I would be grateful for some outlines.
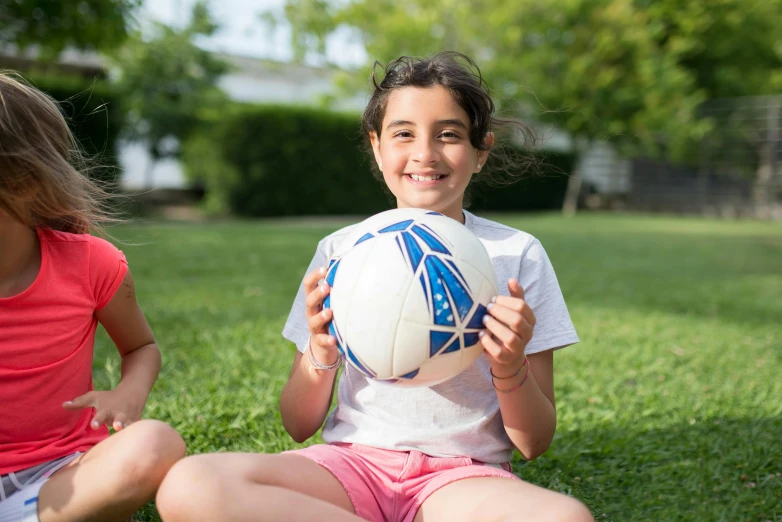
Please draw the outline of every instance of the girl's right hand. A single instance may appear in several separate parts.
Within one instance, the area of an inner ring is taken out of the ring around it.
[[[323,309],[323,301],[330,291],[329,285],[325,282],[326,268],[321,267],[307,274],[303,282],[306,294],[305,309],[310,335],[310,347],[314,359],[323,365],[329,366],[337,362],[339,355],[336,345],[336,340],[328,331],[328,325],[332,318],[332,310],[328,308]]]

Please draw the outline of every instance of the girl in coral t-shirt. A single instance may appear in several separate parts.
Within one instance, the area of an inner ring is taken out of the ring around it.
[[[0,522],[27,521],[127,520],[139,507],[151,500],[168,469],[185,454],[184,442],[166,423],[139,419],[162,361],[155,338],[136,300],[133,281],[123,254],[108,242],[87,233],[105,219],[100,203],[104,193],[72,166],[79,157],[78,148],[55,101],[11,74],[0,74],[0,406]],[[122,378],[116,389],[95,392],[91,378],[94,338],[98,322],[102,324],[114,342],[122,359]],[[118,432],[110,437],[107,425]]]

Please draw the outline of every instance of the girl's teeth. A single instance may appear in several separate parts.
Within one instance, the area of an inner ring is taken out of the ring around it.
[[[424,176],[412,175],[411,173],[411,177],[413,180],[420,181],[429,181],[441,179],[442,175]]]

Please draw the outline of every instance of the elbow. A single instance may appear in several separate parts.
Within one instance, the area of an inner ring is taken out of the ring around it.
[[[542,455],[547,451],[549,446],[540,446],[542,447],[526,448],[517,448],[519,452],[526,461],[532,461]]]
[[[532,461],[544,454],[549,448],[553,439],[553,436],[545,439],[534,441],[525,441],[525,443],[519,444],[515,444],[515,447],[526,461]]]
[[[302,407],[302,401],[295,396],[286,384],[281,394],[279,403],[281,420],[284,428],[291,438],[298,443],[302,443],[315,435],[322,425],[325,418],[325,414],[319,415],[310,408]]]
[[[288,430],[286,429],[293,440],[297,443],[302,443],[306,441],[306,440],[310,438],[310,436],[305,433],[301,432],[297,432],[293,430]]]
[[[312,435],[309,435],[301,428],[300,423],[296,420],[294,415],[290,414],[285,406],[285,402],[284,399],[280,401],[280,411],[283,428],[295,442],[300,443],[305,441]]]
[[[156,367],[157,367],[158,375],[162,365],[162,355],[160,351],[159,347],[155,341],[151,345],[150,351],[155,355],[153,355]]]
[[[286,431],[293,440],[298,443],[302,443],[304,442],[314,435],[315,431],[306,428],[299,425],[295,423],[287,422],[286,423],[283,417],[283,426]]]
[[[302,423],[302,419],[297,417],[294,412],[288,410],[285,406],[285,401],[280,401],[280,411],[282,423],[285,430],[294,441],[298,443],[302,443],[311,437],[317,430],[318,428],[312,429],[304,423]]]

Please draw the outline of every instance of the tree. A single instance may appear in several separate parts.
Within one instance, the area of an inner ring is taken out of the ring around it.
[[[638,0],[639,8],[646,8],[658,45],[677,57],[678,64],[691,73],[698,88],[703,90],[709,99],[732,97],[778,94],[782,91],[782,36],[779,29],[782,25],[782,0],[713,0],[709,2],[670,0]]]
[[[44,56],[55,56],[66,47],[104,51],[119,46],[128,35],[128,27],[132,21],[135,12],[143,0],[87,0],[69,1],[47,0],[0,0],[0,47],[7,44],[17,44],[21,49],[35,44]]]
[[[327,36],[345,27],[359,34],[371,60],[386,61],[402,54],[425,55],[447,47],[475,57],[496,94],[506,98],[504,107],[532,119],[548,120],[571,133],[579,150],[594,139],[608,139],[620,146],[653,155],[681,159],[693,157],[694,144],[709,130],[710,121],[697,118],[697,106],[716,92],[735,92],[736,83],[752,75],[752,89],[780,79],[778,35],[780,0],[716,0],[707,7],[697,1],[655,0],[445,0],[436,3],[425,0],[357,0],[335,3],[324,0],[287,0],[286,17],[293,27],[294,47],[299,58],[309,53],[323,53]],[[724,59],[739,63],[745,41],[751,40],[757,55],[746,66],[732,63],[733,69],[718,70]],[[574,174],[569,192],[571,210],[580,179]],[[776,69],[764,70],[761,64],[776,63]],[[711,12],[711,4],[719,4],[719,8]],[[757,7],[758,13],[743,15]]]
[[[691,73],[697,86],[705,92],[710,101],[699,112],[714,122],[713,128],[702,144],[704,161],[714,166],[718,157],[730,166],[729,172],[734,175],[746,169],[753,170],[754,183],[753,200],[757,214],[763,217],[780,195],[777,178],[780,174],[775,160],[779,143],[779,102],[763,96],[782,93],[782,37],[779,30],[782,25],[782,0],[716,0],[708,3],[690,2],[684,3],[673,0],[647,1],[650,18],[658,28],[658,44],[678,51],[679,64]],[[704,177],[710,169],[702,164],[700,170]]]
[[[158,22],[152,25],[149,38],[135,31],[113,59],[120,73],[117,86],[123,96],[127,115],[126,138],[145,144],[152,159],[145,177],[147,185],[151,184],[150,177],[154,162],[164,157],[178,157],[179,147],[196,128],[206,111],[219,111],[226,101],[226,95],[217,85],[218,78],[229,69],[226,64],[194,43],[194,38],[211,35],[217,28],[203,2],[194,4],[189,24],[180,30]]]

